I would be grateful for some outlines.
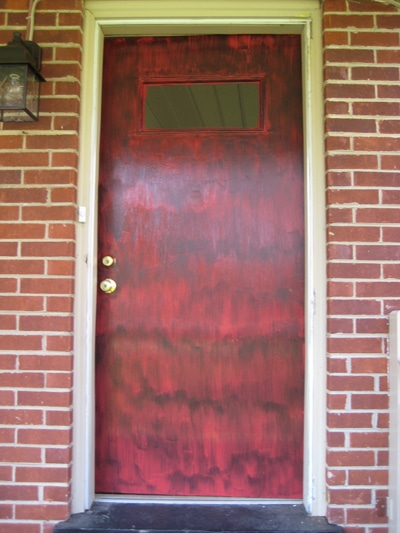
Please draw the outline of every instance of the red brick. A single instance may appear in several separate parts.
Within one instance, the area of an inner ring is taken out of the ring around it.
[[[0,220],[9,221],[18,220],[19,216],[19,206],[3,205],[1,206],[0,215]]]
[[[348,413],[332,412],[327,414],[328,426],[331,428],[339,429],[360,428],[372,428],[372,418],[371,414],[367,413]]]
[[[347,396],[344,394],[328,394],[328,409],[333,410],[341,410],[345,409],[346,404],[347,400]]]
[[[13,354],[0,354],[0,369],[5,370],[11,370],[16,369],[16,363],[17,359],[15,355]]]
[[[355,338],[350,337],[346,338],[332,338],[328,339],[328,351],[332,353],[332,352],[341,353],[381,353],[382,349],[382,343],[381,339],[373,337],[369,337]]]
[[[72,169],[55,169],[50,169],[26,170],[24,173],[24,180],[26,184],[72,184],[76,183],[77,179],[77,174],[76,170]]]
[[[78,117],[74,116],[70,116],[66,115],[67,116],[58,116],[54,118],[54,129],[57,130],[71,130],[78,131],[79,127],[79,121]]]
[[[70,464],[72,457],[72,452],[70,447],[66,448],[47,448],[45,451],[45,456],[46,464]]]
[[[17,279],[13,278],[0,278],[0,292],[3,293],[16,293],[17,289]]]
[[[380,314],[380,303],[377,301],[365,300],[335,300],[328,302],[328,308],[329,314],[334,315],[375,315]]]
[[[388,15],[378,15],[376,18],[377,24],[380,29],[400,29],[400,16],[397,14],[392,14]]]
[[[69,468],[64,466],[60,467],[47,467],[49,466],[42,467],[32,466],[34,467],[17,466],[16,471],[16,482],[45,483],[49,483],[53,482],[60,483],[65,483],[69,481]]]
[[[14,223],[10,224],[0,224],[0,233],[8,237],[5,238],[18,240],[23,239],[37,239],[44,238],[46,229],[44,224],[31,224]]]
[[[8,315],[1,315],[0,326],[0,330],[15,330],[16,328],[16,316]]]
[[[72,356],[50,355],[47,354],[43,356],[33,355],[23,355],[19,356],[19,368],[22,370],[35,370],[60,371],[72,371]]]
[[[328,14],[324,16],[324,28],[374,28],[374,19],[372,15],[364,15],[342,14]],[[326,13],[326,8],[324,10]]]
[[[18,167],[16,168],[25,167],[48,166],[49,162],[49,154],[46,152],[31,152],[25,151],[23,152],[6,152],[2,154],[2,165],[9,167]]]
[[[327,193],[327,199],[328,203],[333,204],[350,204],[354,203],[359,204],[375,204],[379,202],[379,196],[378,191],[373,190],[369,189],[364,190],[360,189],[329,189]],[[353,140],[356,142],[357,139]]]
[[[383,265],[383,277],[389,279],[400,279],[400,264],[387,264]]]
[[[15,514],[17,520],[25,520],[29,519],[40,520],[64,520],[68,518],[69,508],[67,504],[44,504],[40,505],[36,504],[37,505],[16,505]]]
[[[12,391],[6,390],[0,390],[0,405],[13,406],[15,403],[14,396],[14,392]]]
[[[2,386],[12,388],[16,387],[23,388],[40,388],[44,386],[44,374],[35,372],[24,372],[18,371],[16,372],[6,372],[2,373],[1,382]]]
[[[365,433],[363,432],[361,433],[350,433],[350,446],[353,448],[387,448],[389,444],[388,432],[369,432]]]
[[[16,429],[14,428],[0,428],[0,442],[3,444],[12,444],[16,442]]]
[[[363,118],[328,118],[326,121],[326,126],[327,132],[342,132],[347,133],[351,132],[356,133],[376,133],[376,124],[375,120],[371,119]]]
[[[1,145],[1,151],[6,150],[4,149],[10,150],[21,149],[23,145],[22,143],[23,139],[21,136],[15,135],[2,135],[0,139],[1,139],[0,147]],[[0,180],[0,184],[1,182],[3,185],[3,181]]]
[[[75,269],[75,264],[73,261],[61,260],[48,260],[48,268],[47,273],[51,276],[73,276]]]
[[[386,99],[390,98],[392,99],[399,98],[400,96],[400,87],[399,87],[395,85],[381,85],[383,86],[378,86],[378,98]],[[400,53],[399,56],[400,58]]]
[[[72,384],[72,377],[70,373],[48,373],[46,377],[46,386],[49,388],[71,388]]]
[[[37,188],[33,189],[21,188],[9,188],[5,189],[0,189],[0,202],[7,203],[45,203],[48,198],[48,193],[46,189],[41,189]]]
[[[20,184],[21,182],[21,170],[8,169],[6,170],[0,169],[0,182],[2,185],[9,184]]]
[[[390,155],[383,155],[381,158],[381,166],[383,170],[396,170],[400,169],[400,156]]]
[[[68,487],[50,486],[46,486],[44,489],[44,501],[51,501],[68,502],[70,496]]]
[[[73,294],[73,280],[56,278],[49,278],[43,279],[25,279],[21,280],[21,292],[25,293],[40,294]]]
[[[26,447],[18,446],[20,447],[11,446],[7,447],[2,445],[0,456],[0,462],[13,463],[41,463],[41,449],[32,447]]]
[[[375,508],[371,509],[367,508],[351,508],[350,506],[347,510],[347,519],[349,523],[371,524],[382,523],[387,523],[387,516],[379,517]]]
[[[351,408],[354,409],[376,410],[379,409],[388,409],[388,394],[370,394],[351,394]]]
[[[326,116],[342,115],[346,115],[350,114],[350,105],[348,102],[344,102],[334,101],[327,100],[324,105],[325,113]],[[326,146],[327,145],[329,141],[327,138],[326,142]]]
[[[362,451],[358,450],[356,451],[328,451],[327,458],[328,465],[332,467],[335,466],[348,466],[352,467],[359,466],[375,466],[374,451]]]
[[[381,50],[376,50],[377,60],[378,64],[385,64],[383,63],[389,64],[391,63],[396,64],[399,62],[400,56],[400,50],[396,49],[385,49]]]
[[[400,151],[400,139],[393,138],[387,137],[365,137],[361,138],[354,138],[354,150],[359,151]],[[370,203],[375,203],[371,201]],[[377,201],[374,202],[377,203]]]
[[[379,333],[388,334],[388,321],[384,318],[380,319],[374,318],[376,319],[357,319],[356,328],[357,333]]]
[[[392,281],[386,281],[384,282],[358,282],[356,285],[356,293],[358,297],[400,297],[400,281],[396,282]]]
[[[330,226],[328,232],[328,241],[351,242],[377,242],[381,239],[381,234],[380,229],[376,227],[364,226]]]
[[[27,274],[25,275],[34,274],[44,274],[44,261],[40,260],[14,260],[6,259],[8,260],[0,261],[0,274]]]
[[[343,485],[346,483],[347,475],[347,471],[345,470],[332,469],[327,471],[327,481],[330,486],[334,485]]]
[[[337,244],[329,244],[327,248],[328,254],[328,259],[332,260],[345,259],[349,259],[349,260],[353,259],[353,248],[351,245]]]
[[[0,424],[9,425],[39,425],[43,424],[43,412],[35,410],[26,410],[12,409],[9,408],[5,409],[0,409]]]
[[[74,206],[68,206],[58,205],[56,206],[51,206],[47,207],[41,206],[24,206],[22,210],[23,218],[25,220],[46,220],[63,221],[61,220],[70,221],[74,221],[76,216],[76,211]]]
[[[351,358],[351,369],[352,373],[359,374],[367,374],[386,373],[388,369],[388,359],[385,357],[355,357]],[[357,319],[357,322],[367,320],[373,321],[375,319]]]
[[[18,401],[19,405],[24,406],[45,406],[49,407],[53,406],[58,407],[70,407],[71,403],[71,392],[50,392],[44,391],[40,392],[32,391],[18,391]]]
[[[364,49],[348,48],[328,48],[324,54],[324,59],[326,63],[374,63],[374,54],[373,50]]]
[[[324,78],[327,80],[348,80],[349,78],[349,68],[344,66],[327,66],[324,70]]]
[[[13,512],[14,506],[10,504],[6,504],[0,503],[0,519],[12,519],[13,517]]]
[[[6,485],[0,484],[0,500],[4,501],[23,500],[34,500],[38,498],[38,488],[35,486],[18,484],[20,485]]]
[[[349,470],[349,485],[388,485],[388,472],[385,470],[374,470]]]
[[[328,298],[333,298],[350,297],[354,296],[354,290],[352,282],[334,282],[330,281],[328,284]]]
[[[400,187],[400,172],[354,172],[354,185],[357,187]]]
[[[366,260],[375,261],[396,261],[400,260],[400,251],[398,246],[392,245],[356,245],[356,255],[357,259],[362,261]]]
[[[378,159],[376,155],[368,154],[370,155],[344,154],[338,155],[327,155],[327,165],[329,169],[378,169]]]
[[[349,83],[328,83],[325,87],[325,94],[326,98],[331,98],[362,99],[375,99],[375,90],[374,86],[370,85]]]
[[[78,164],[78,158],[76,153],[60,152],[54,152],[52,157],[53,163],[54,166],[59,167],[71,167],[76,168]]]
[[[46,346],[47,350],[52,351],[67,352],[71,352],[73,348],[73,340],[72,336],[67,336],[56,335],[52,336],[48,336],[46,339]]]
[[[351,76],[352,80],[361,80],[392,81],[399,81],[399,69],[395,67],[352,67],[351,72]],[[374,111],[373,114],[377,114]]]
[[[344,278],[367,279],[374,278],[376,279],[380,277],[380,266],[376,264],[350,263],[332,263],[328,265],[328,278]]]
[[[41,528],[41,524],[39,523],[30,522],[26,521],[22,523],[16,523],[12,522],[7,522],[7,530],[2,530],[6,533],[41,533],[42,529]]]
[[[328,318],[328,332],[332,334],[341,333],[354,333],[353,319],[341,318]]]
[[[6,466],[0,465],[0,481],[11,481],[13,476],[12,467],[13,466]]]
[[[18,444],[43,445],[68,445],[71,441],[71,431],[68,429],[21,429],[18,432]]]
[[[49,239],[55,239],[74,240],[75,236],[75,228],[74,224],[62,223],[63,224],[51,223],[48,228],[48,235]]]
[[[371,489],[330,489],[328,498],[331,504],[336,505],[347,505],[350,501],[352,505],[366,505],[371,504],[372,500],[372,493]]]
[[[53,132],[47,135],[43,135],[27,136],[27,149],[31,149],[35,150],[38,149],[42,150],[63,149],[78,149],[78,142],[77,135],[73,133],[69,134],[64,134],[58,133],[56,136]]]
[[[16,334],[14,335],[3,335],[1,338],[2,350],[40,350],[42,345],[42,336],[26,335],[22,335]]]
[[[43,316],[33,315],[28,316],[20,316],[20,331],[72,331],[72,317],[68,317],[48,315]]]
[[[378,413],[377,420],[377,428],[382,428],[389,429],[390,422],[389,413]]]
[[[17,243],[11,242],[10,243],[6,242],[0,242],[0,256],[9,256],[7,257],[16,256],[17,254]]]
[[[343,432],[328,432],[327,439],[327,443],[328,447],[333,448],[343,448],[345,444],[345,433]]]
[[[330,207],[328,213],[328,224],[335,224],[352,223],[353,217],[353,209],[345,207]],[[330,227],[328,233],[329,236],[332,230],[332,232],[337,230],[340,231],[342,227],[336,228]],[[352,229],[346,226],[345,230],[348,231]]]
[[[0,310],[6,310],[10,311],[14,310],[27,311],[40,311],[44,309],[44,301],[42,296],[0,296]],[[4,347],[1,349],[5,349]]]
[[[353,102],[353,113],[356,115],[377,115],[398,116],[400,112],[400,103],[394,102],[382,102],[377,101],[373,102]]]
[[[399,47],[399,37],[398,33],[394,32],[385,32],[374,31],[372,32],[355,32],[351,34],[350,46],[356,46],[393,47]]]
[[[326,138],[325,141],[325,147],[326,151],[335,151],[350,150],[351,148],[350,138],[347,138],[341,135],[335,137],[331,136]]]
[[[48,312],[67,313],[73,313],[73,298],[71,297],[59,296],[61,297],[53,297],[49,296],[47,299],[47,303],[46,307]]]

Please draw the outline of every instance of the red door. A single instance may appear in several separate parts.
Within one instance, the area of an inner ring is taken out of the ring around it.
[[[304,352],[304,218],[301,71],[300,37],[242,35],[163,38],[107,38],[105,45],[99,201],[99,281],[110,278],[118,284],[114,293],[98,292],[96,372],[96,491],[101,493],[268,498],[298,498],[302,496]],[[116,259],[110,267],[101,264],[105,255]]]

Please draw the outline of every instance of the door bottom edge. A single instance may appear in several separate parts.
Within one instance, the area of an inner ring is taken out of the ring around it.
[[[186,505],[246,505],[295,505],[304,504],[304,499],[288,499],[266,498],[244,498],[222,497],[200,497],[178,496],[159,496],[137,495],[105,494],[96,494],[94,498],[94,502],[103,503],[137,503],[162,504],[169,505],[173,504]]]

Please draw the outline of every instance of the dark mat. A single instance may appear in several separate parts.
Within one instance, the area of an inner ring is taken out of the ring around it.
[[[86,512],[73,515],[66,521],[56,525],[53,533],[101,533],[106,531],[110,533],[128,533],[132,532],[141,533],[184,533],[227,532],[244,533],[257,532],[264,533],[344,533],[341,527],[329,524],[324,517],[311,517],[307,515],[303,505],[296,505],[237,504],[233,505],[225,504],[218,505],[212,504],[130,503],[109,503],[97,502]]]

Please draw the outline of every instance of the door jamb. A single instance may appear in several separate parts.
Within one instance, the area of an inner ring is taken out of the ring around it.
[[[79,214],[77,228],[77,237],[74,360],[74,450],[72,468],[72,512],[82,512],[90,507],[94,499],[94,341],[97,276],[97,196],[103,44],[105,36],[131,35],[182,35],[216,33],[297,33],[302,35],[305,162],[306,301],[306,327],[304,501],[307,511],[314,515],[324,515],[326,506],[325,462],[326,444],[326,288],[324,168],[322,83],[321,10],[319,0],[281,0],[277,9],[275,1],[263,0],[215,0],[199,2],[200,6],[194,8],[192,3],[170,0],[167,8],[162,0],[137,0],[133,2],[100,0],[85,0],[84,54],[82,76],[79,178],[78,196]],[[168,12],[169,17],[160,18],[158,14]]]

